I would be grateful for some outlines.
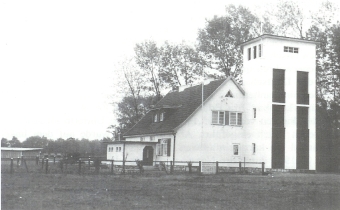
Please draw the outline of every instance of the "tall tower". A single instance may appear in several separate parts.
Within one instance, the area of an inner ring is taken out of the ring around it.
[[[246,42],[241,45],[243,49],[243,85],[245,92],[245,109],[244,117],[245,141],[247,145],[252,145],[253,154],[250,161],[264,161],[267,168],[290,169],[304,169],[315,170],[316,164],[316,68],[315,64],[316,42],[307,40],[285,37],[270,35],[263,35]]]

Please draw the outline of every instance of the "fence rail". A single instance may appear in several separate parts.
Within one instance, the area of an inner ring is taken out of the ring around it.
[[[183,172],[186,173],[195,173],[210,174],[227,173],[252,174],[265,174],[265,162],[232,162],[218,161],[214,162],[196,161],[153,161],[151,162],[135,160],[111,160],[101,157],[82,157],[78,159],[42,158],[37,157],[35,158],[30,158],[23,157],[19,158],[1,158],[2,166],[2,173],[19,173],[26,172],[55,173],[89,174],[126,174],[150,172],[164,172],[168,174],[179,173]]]

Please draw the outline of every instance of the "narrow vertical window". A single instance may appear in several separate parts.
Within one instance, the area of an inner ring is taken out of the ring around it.
[[[248,60],[251,60],[251,48],[248,48]]]
[[[160,113],[160,121],[163,121],[164,119],[164,112]]]
[[[218,111],[212,111],[212,124],[218,124]]]
[[[253,108],[253,113],[255,119],[256,117],[256,108]]]
[[[297,104],[309,104],[309,100],[308,79],[308,72],[297,71]]]
[[[224,112],[219,112],[219,123],[217,124],[223,125],[224,123]]]
[[[262,55],[262,45],[260,43],[258,47],[259,47],[259,57],[263,56]]]
[[[253,56],[255,60],[257,56],[257,54],[256,56],[257,50],[256,46],[254,46],[253,49]]]
[[[256,144],[254,143],[252,143],[252,153],[255,154],[256,152]]]
[[[273,90],[272,94],[272,101],[275,102],[285,103],[285,70],[279,69],[273,69],[273,73],[272,90]]]
[[[242,113],[237,113],[237,125],[242,125]]]
[[[233,147],[233,155],[238,155],[239,153],[239,145],[234,144]]]
[[[154,117],[154,122],[158,122],[158,114],[155,114]]]

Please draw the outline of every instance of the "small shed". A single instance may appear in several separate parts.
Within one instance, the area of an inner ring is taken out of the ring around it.
[[[17,158],[22,156],[28,158],[32,158],[36,157],[40,155],[41,151],[44,148],[17,148],[5,147],[1,147],[1,158]]]

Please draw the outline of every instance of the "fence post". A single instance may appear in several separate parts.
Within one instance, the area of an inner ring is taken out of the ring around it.
[[[55,164],[55,157],[56,159],[55,154],[53,158],[54,158],[54,166]]]
[[[216,162],[216,174],[220,173],[219,172],[219,165],[217,160]]]
[[[114,160],[111,160],[111,174],[113,174],[113,168]]]
[[[25,159],[24,161],[23,159],[24,163],[27,173],[29,172],[28,169],[28,167]]]
[[[242,171],[242,165],[241,167],[242,163],[240,160],[239,165],[239,173],[243,172]]]
[[[90,170],[90,158],[91,160],[90,155],[88,159],[88,164]]]
[[[21,156],[21,166],[25,165],[24,164],[23,161],[24,163],[24,158],[22,154]]]
[[[79,158],[79,176],[81,173],[81,158]]]
[[[264,168],[265,164],[266,163],[262,162],[262,175],[264,175]]]
[[[123,174],[125,174],[125,158],[123,158]]]
[[[170,161],[170,165],[171,163],[170,168],[170,173],[172,174],[174,169],[173,162],[174,161]]]
[[[48,172],[48,161],[49,159],[47,157],[46,162],[46,175]]]
[[[44,166],[44,158],[42,158],[42,162],[41,166],[42,164],[42,170]]]
[[[63,167],[64,161],[62,160],[60,161],[59,162],[61,170],[62,174],[63,172]]]
[[[190,175],[192,172],[192,163],[190,162],[188,162],[189,172]]]
[[[13,174],[13,158],[11,158],[10,169],[10,174]]]
[[[18,157],[17,160],[17,169],[19,167],[20,157]]]
[[[201,173],[202,172],[201,168],[202,164],[201,166],[201,161],[199,161],[199,167],[198,172]]]
[[[39,163],[39,157],[37,155],[36,160],[36,165],[40,164]]]

